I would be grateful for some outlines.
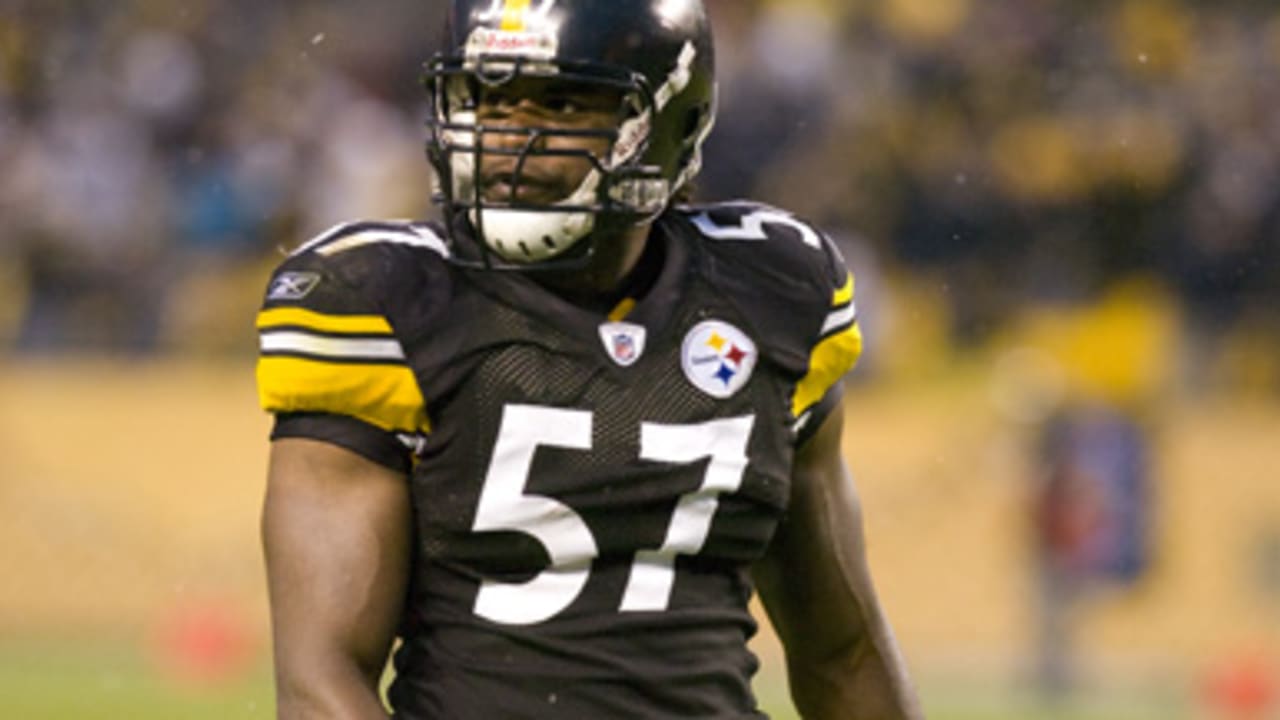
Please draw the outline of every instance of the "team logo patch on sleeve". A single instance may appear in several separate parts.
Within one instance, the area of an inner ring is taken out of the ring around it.
[[[312,272],[286,272],[277,276],[271,284],[267,294],[268,300],[290,300],[294,301],[303,299],[314,290],[321,280],[320,274]]]
[[[754,369],[758,355],[755,343],[741,330],[723,321],[709,320],[696,325],[684,339],[682,351],[682,366],[687,377],[694,386],[715,398],[726,399],[738,392],[749,380]]]

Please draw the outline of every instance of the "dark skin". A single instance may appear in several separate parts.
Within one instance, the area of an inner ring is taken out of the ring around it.
[[[827,720],[865,718],[891,719],[923,717],[906,672],[906,667],[874,589],[867,561],[860,502],[841,450],[844,419],[841,401],[796,455],[792,471],[792,492],[789,510],[764,557],[753,567],[753,576],[770,621],[785,647],[792,698],[802,717]]]
[[[272,621],[279,719],[387,719],[378,688],[402,612],[409,579],[413,525],[407,477],[342,448],[306,439],[281,439],[272,446],[262,526]],[[785,648],[793,698],[803,717],[821,720],[922,718],[898,650],[875,594],[866,561],[860,506],[841,452],[843,405],[839,403],[794,458],[791,506],[769,549],[753,570],[760,595]],[[644,251],[651,226],[637,225],[602,246],[586,270],[540,277],[557,292],[586,303],[613,295],[628,283]],[[613,123],[613,111],[552,102],[556,110],[519,100],[490,116],[489,122]],[[576,186],[577,163],[547,158],[548,165],[533,168],[546,185]]]
[[[408,581],[411,535],[410,499],[406,477],[337,446],[304,439],[285,439],[273,442],[262,524],[272,622],[278,717],[282,720],[313,718],[387,718],[376,689],[394,639]]]
[[[540,126],[576,130],[605,130],[617,127],[622,99],[620,94],[603,93],[557,82],[534,79],[518,79],[504,86],[484,89],[477,112],[478,121],[487,127],[517,129]],[[566,270],[542,271],[533,277],[568,300],[589,307],[601,306],[601,297],[607,302],[633,271],[644,252],[651,225],[642,223],[594,237],[595,250],[584,266]],[[519,174],[524,182],[514,188],[516,199],[551,204],[572,194],[593,167],[584,157],[529,157]],[[479,172],[487,200],[500,200],[510,198],[518,158],[512,155],[486,157]],[[543,148],[584,150],[599,158],[605,157],[611,145],[606,137],[588,139],[551,136],[540,141]],[[516,151],[528,141],[523,133],[498,133],[486,136],[486,147]]]

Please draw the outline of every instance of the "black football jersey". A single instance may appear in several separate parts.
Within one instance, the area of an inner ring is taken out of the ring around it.
[[[851,277],[826,237],[787,213],[751,203],[674,208],[657,220],[650,242],[663,243],[664,264],[649,291],[606,315],[570,304],[522,273],[470,270],[451,263],[440,233],[430,224],[361,223],[342,226],[298,248],[273,276],[258,323],[261,351],[258,376],[262,406],[278,416],[273,437],[309,437],[336,443],[406,472],[412,491],[416,549],[390,701],[398,718],[761,718],[749,684],[758,664],[745,645],[756,628],[747,606],[753,590],[747,569],[763,553],[788,502],[793,447],[822,412],[824,399],[861,352]]]

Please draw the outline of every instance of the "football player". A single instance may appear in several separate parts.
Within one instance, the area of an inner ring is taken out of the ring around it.
[[[682,202],[715,115],[713,46],[701,0],[454,0],[448,13],[446,50],[429,64],[424,80],[431,98],[429,154],[438,182],[439,223],[360,222],[343,225],[298,247],[273,276],[260,317],[260,401],[276,416],[263,523],[281,718],[386,718],[378,681],[397,637],[389,704],[400,718],[762,718],[750,684],[758,663],[746,645],[757,629],[747,605],[757,590],[784,645],[795,705],[810,718],[918,718],[919,710],[868,574],[857,499],[840,452],[843,377],[861,351],[851,276],[823,233],[783,211],[747,202],[694,206]]]

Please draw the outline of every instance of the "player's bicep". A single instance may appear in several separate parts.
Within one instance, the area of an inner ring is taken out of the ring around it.
[[[755,566],[755,577],[761,598],[775,627],[787,647],[789,657],[804,656],[825,657],[863,639],[870,614],[877,611],[866,562],[860,504],[841,454],[843,412],[837,391],[837,400],[818,428],[797,453],[792,476],[793,487],[789,509],[765,557]]]
[[[321,664],[349,662],[368,681],[376,682],[393,640],[404,599],[409,571],[411,524],[408,488],[405,475],[336,445],[302,438],[285,438],[273,442],[262,526],[278,669],[289,682],[330,672]]]
[[[859,500],[841,454],[843,407],[839,402],[796,456],[791,507],[768,553],[755,570],[758,587],[769,616],[785,647],[793,699],[805,717],[914,718],[921,717],[902,659],[877,600],[867,564]]]

